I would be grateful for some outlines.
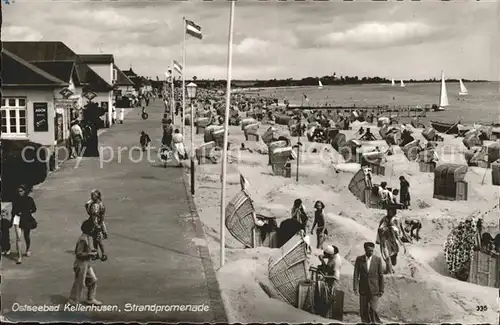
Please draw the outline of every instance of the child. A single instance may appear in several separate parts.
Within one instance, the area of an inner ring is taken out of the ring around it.
[[[317,237],[317,249],[322,249],[324,241],[325,241],[326,237],[328,234],[328,232],[325,225],[325,218],[323,212],[325,206],[322,201],[317,201],[315,204],[315,217],[313,225],[311,229],[311,233],[312,235],[316,226],[318,227],[316,231]]]
[[[10,233],[11,223],[9,219],[7,217],[7,212],[4,208],[1,212],[1,226],[0,239],[1,251],[2,255],[9,255],[11,247],[10,242]]]
[[[94,224],[94,230],[92,235],[94,247],[100,249],[102,256],[99,258],[103,261],[107,261],[107,257],[104,250],[103,239],[108,239],[108,234],[106,225],[104,221],[104,218],[106,210],[104,205],[102,201],[102,196],[100,190],[93,190],[91,193],[91,199],[85,203],[85,208],[89,216],[89,220],[91,220]]]
[[[142,149],[143,153],[145,151],[148,146],[151,142],[151,140],[148,134],[143,131],[141,131],[140,142]]]
[[[93,269],[90,261],[98,255],[92,243],[92,234],[94,231],[94,223],[88,219],[82,223],[81,229],[82,233],[76,244],[75,251],[75,259],[73,267],[75,277],[73,285],[71,290],[69,302],[71,304],[79,304],[82,297],[84,288],[87,287],[88,291],[87,298],[87,304],[96,305],[101,305],[102,303],[95,298],[97,283],[97,278]]]

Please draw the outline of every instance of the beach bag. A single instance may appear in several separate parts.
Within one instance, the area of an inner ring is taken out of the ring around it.
[[[38,225],[36,219],[33,217],[32,216],[28,224],[29,228],[32,230],[36,229]]]

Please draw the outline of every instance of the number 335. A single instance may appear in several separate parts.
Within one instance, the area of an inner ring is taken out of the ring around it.
[[[479,305],[481,306],[476,306],[476,311],[480,311],[483,312],[488,310],[488,307],[485,305]]]

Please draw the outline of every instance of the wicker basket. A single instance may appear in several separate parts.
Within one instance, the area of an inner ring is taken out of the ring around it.
[[[281,247],[279,253],[269,259],[268,269],[269,279],[277,291],[283,299],[294,307],[298,307],[298,301],[297,290],[299,282],[303,281],[307,279],[309,266],[308,261],[310,252],[309,237],[303,235],[303,233],[299,233],[293,237]]]
[[[255,223],[252,214],[255,210],[250,197],[245,191],[240,191],[228,204],[226,208],[226,217],[225,224],[227,229],[234,237],[248,248],[253,247],[253,228],[255,227]]]

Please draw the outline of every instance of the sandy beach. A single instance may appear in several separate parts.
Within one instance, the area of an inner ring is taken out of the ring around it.
[[[459,222],[479,209],[484,213],[498,202],[498,188],[491,185],[491,170],[470,166],[465,180],[469,183],[468,201],[442,201],[433,198],[433,173],[420,173],[416,162],[409,162],[399,147],[394,146],[394,155],[387,157],[386,176],[374,176],[374,183],[387,182],[389,187],[399,187],[399,176],[404,175],[411,185],[412,207],[408,210],[397,211],[399,216],[421,220],[423,227],[420,242],[406,245],[408,251],[399,257],[395,274],[386,276],[386,290],[381,300],[379,313],[384,321],[401,322],[435,322],[494,323],[498,317],[495,309],[497,290],[457,280],[449,275],[444,257],[443,243],[450,232]],[[348,184],[360,167],[357,163],[342,164],[343,159],[329,144],[309,143],[304,136],[300,141],[305,145],[300,160],[299,183],[296,182],[296,160],[292,164],[292,178],[273,176],[267,155],[258,153],[259,148],[267,148],[263,142],[246,141],[240,126],[231,126],[229,132],[231,148],[240,147],[242,142],[253,151],[233,151],[228,166],[226,203],[240,191],[239,173],[250,182],[249,192],[258,213],[276,217],[278,222],[288,218],[293,201],[297,198],[302,199],[308,213],[312,216],[314,201],[321,200],[326,204],[327,226],[330,233],[325,243],[337,245],[343,260],[340,288],[345,291],[344,322],[359,322],[359,301],[352,291],[353,265],[356,257],[363,254],[363,241],[375,241],[377,226],[385,211],[368,208],[348,191]],[[219,280],[229,322],[330,322],[328,320],[297,309],[280,300],[267,277],[267,266],[270,255],[278,253],[278,249],[260,248],[246,249],[226,231],[226,265],[220,270],[220,214],[221,164],[198,164],[196,171],[196,192],[195,199],[200,217],[203,223],[210,252]],[[440,162],[466,164],[461,152],[466,150],[461,138],[446,135],[438,147]],[[359,138],[354,135],[361,126],[369,127],[379,140],[377,126],[354,122],[350,131],[343,131],[348,139]],[[498,230],[498,212],[494,211],[483,217],[485,223],[495,234]],[[383,150],[388,147],[384,140],[363,143],[363,147],[379,147]],[[314,249],[309,262],[315,267],[319,263],[317,256],[319,252]],[[203,143],[203,133],[195,136],[195,149]],[[413,129],[413,136],[425,143],[420,129]],[[280,135],[289,136],[288,127],[277,126]],[[269,126],[262,124],[259,130],[261,136]],[[480,305],[488,305],[488,311],[477,311]],[[311,244],[315,247],[315,236],[311,236]],[[292,137],[292,144],[297,143],[297,137]],[[334,172],[333,163],[339,173]],[[311,148],[318,148],[315,154]],[[380,255],[377,245],[376,254]]]

